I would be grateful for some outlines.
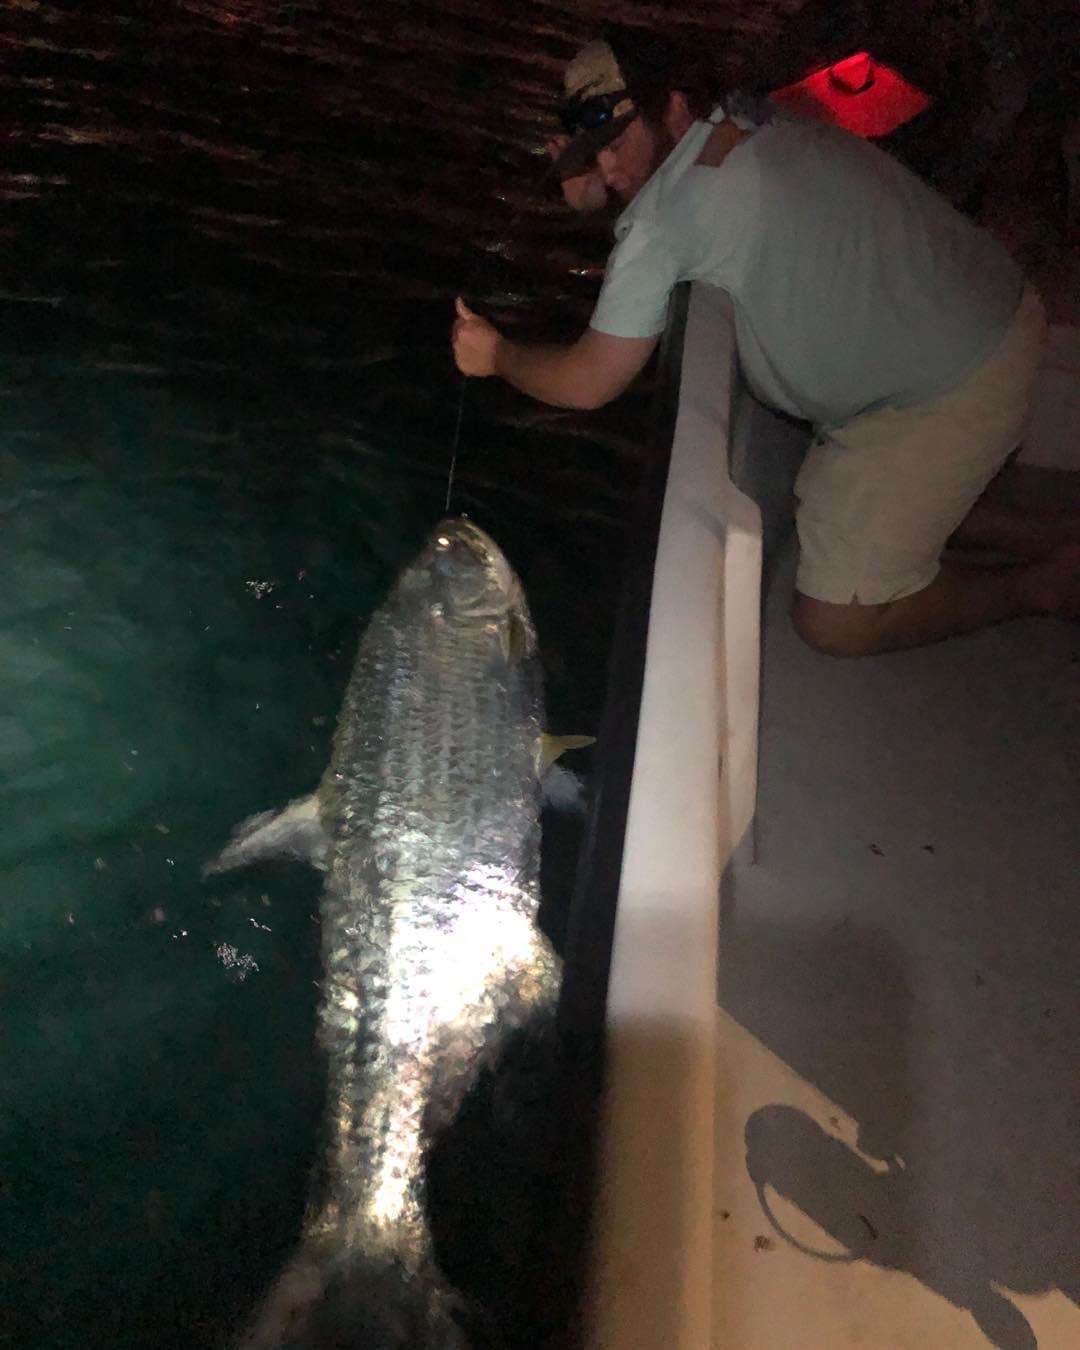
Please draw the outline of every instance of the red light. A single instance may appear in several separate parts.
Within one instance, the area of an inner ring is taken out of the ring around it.
[[[829,80],[845,93],[851,95],[862,93],[874,83],[874,69],[872,60],[868,52],[863,51],[834,64],[829,69]]]
[[[868,138],[885,136],[926,109],[930,103],[929,97],[889,67],[874,60],[869,52],[862,51],[811,74],[801,81],[772,92],[772,98],[798,112],[833,123]]]

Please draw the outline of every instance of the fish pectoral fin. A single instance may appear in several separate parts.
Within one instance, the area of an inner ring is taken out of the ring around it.
[[[499,626],[498,635],[501,654],[506,666],[517,667],[531,654],[535,645],[535,640],[525,622],[515,613],[511,612]]]
[[[516,666],[526,659],[530,654],[535,644],[528,627],[518,614],[514,613],[510,617],[504,653],[508,663]]]
[[[318,795],[314,793],[306,797],[294,800],[280,811],[268,811],[252,816],[241,823],[222,852],[203,867],[203,876],[215,874],[271,858],[287,857],[306,861],[321,871],[328,866],[330,841],[321,823]]]
[[[535,762],[538,777],[543,777],[559,757],[568,750],[586,747],[595,743],[596,737],[578,735],[556,736],[545,733],[537,738],[535,749]]]

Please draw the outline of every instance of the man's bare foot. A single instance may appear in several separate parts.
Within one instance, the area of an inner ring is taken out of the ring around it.
[[[947,542],[950,548],[1036,560],[1054,558],[1063,546],[1080,545],[1080,509],[1067,502],[1062,506],[1043,503],[1037,508],[1000,499],[988,492],[975,504]],[[1071,480],[1076,476],[1070,473],[1067,478]]]
[[[1034,611],[1066,618],[1080,618],[1080,543],[1062,546],[1044,561],[1033,563],[1027,569],[1027,581],[1030,588],[1031,606]]]

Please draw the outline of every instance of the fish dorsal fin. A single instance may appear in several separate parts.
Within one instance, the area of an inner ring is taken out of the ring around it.
[[[585,747],[595,743],[596,738],[592,736],[578,735],[556,736],[545,733],[537,738],[535,753],[537,774],[541,778],[555,761],[566,751]]]

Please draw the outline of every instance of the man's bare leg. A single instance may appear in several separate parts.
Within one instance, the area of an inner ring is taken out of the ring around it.
[[[1046,559],[998,568],[967,568],[953,563],[945,564],[933,583],[915,594],[881,605],[833,604],[796,593],[792,619],[799,635],[816,649],[834,656],[859,656],[925,645],[1018,617],[1044,614],[1080,618],[1080,543],[1063,544]]]

